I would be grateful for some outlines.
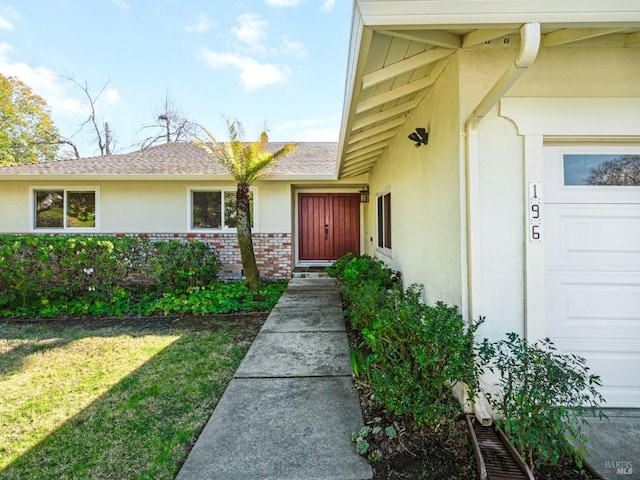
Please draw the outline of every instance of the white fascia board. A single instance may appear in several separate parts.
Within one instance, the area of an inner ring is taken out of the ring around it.
[[[471,25],[476,26],[518,26],[524,23],[537,22],[549,27],[616,25],[634,27],[640,22],[640,2],[625,0],[538,0],[356,0],[364,25],[372,27],[397,28],[411,28],[431,26],[441,28]]]
[[[340,163],[346,147],[346,142],[347,134],[351,128],[351,123],[355,114],[355,108],[361,87],[358,82],[362,77],[364,68],[370,45],[372,35],[372,31],[364,26],[363,20],[358,5],[357,1],[354,1],[351,32],[349,46],[348,62],[346,75],[343,108],[336,163],[336,180],[340,169]]]

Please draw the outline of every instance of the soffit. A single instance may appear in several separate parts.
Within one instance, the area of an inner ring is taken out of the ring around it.
[[[356,6],[363,10],[370,9],[367,17],[356,18],[352,35],[352,48],[357,41],[359,49],[352,50],[347,82],[352,88],[347,92],[338,157],[338,177],[349,177],[366,173],[372,168],[396,135],[410,133],[405,125],[406,119],[428,93],[444,69],[452,54],[460,49],[486,48],[507,41],[519,43],[519,24],[483,24],[478,28],[465,24],[444,27],[431,25],[429,29],[415,24],[398,24],[400,16],[391,12],[397,11],[400,4],[414,6],[427,4],[440,5],[441,1],[361,1]],[[640,47],[640,17],[628,16],[625,22],[618,21],[597,27],[582,22],[578,27],[557,21],[550,25],[542,24],[542,48],[557,48],[582,44],[636,48]],[[393,26],[385,26],[382,21],[383,14],[373,15],[375,8],[392,16]],[[464,2],[449,0],[443,3],[490,4],[513,2]],[[377,24],[372,27],[365,25],[366,21]],[[397,9],[389,9],[393,3]],[[356,7],[356,15],[361,15]]]

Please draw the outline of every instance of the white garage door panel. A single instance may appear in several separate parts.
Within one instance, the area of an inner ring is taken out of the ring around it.
[[[615,273],[597,273],[573,272],[569,273],[557,272],[549,272],[546,277],[547,319],[547,335],[569,335],[578,338],[584,336],[597,335],[603,337],[632,337],[640,339],[640,273],[623,272]]]
[[[545,281],[544,297],[546,334],[562,353],[578,355],[586,359],[591,372],[600,376],[603,384],[599,389],[610,407],[640,407],[640,186],[610,186],[588,185],[583,177],[602,165],[612,156],[636,154],[640,148],[578,147],[549,147],[545,149],[542,219],[544,231]]]
[[[603,205],[549,204],[545,206],[548,231],[557,232],[560,236],[559,241],[551,242],[545,253],[547,269],[562,267],[604,266],[619,269],[640,269],[640,208],[636,205]]]
[[[603,340],[596,338],[587,338],[575,339],[559,337],[555,337],[554,342],[561,353],[573,353],[585,358],[590,373],[601,376],[602,386],[597,389],[604,396],[608,406],[625,407],[636,407],[640,402],[640,375],[634,365],[640,365],[640,340],[634,341],[623,339],[605,341],[608,349],[603,351]]]

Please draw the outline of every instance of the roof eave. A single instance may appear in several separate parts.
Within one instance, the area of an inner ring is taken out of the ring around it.
[[[498,25],[505,26],[518,26],[528,22],[543,23],[547,26],[571,25],[576,26],[592,26],[606,24],[631,24],[640,21],[640,7],[637,2],[631,2],[627,0],[582,0],[577,11],[575,0],[473,0],[357,0],[358,8],[364,25],[372,27],[401,28],[430,25],[440,28],[469,25],[486,26]]]

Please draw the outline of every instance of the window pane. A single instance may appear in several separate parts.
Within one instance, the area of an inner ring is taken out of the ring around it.
[[[197,229],[220,229],[222,216],[221,191],[211,191],[209,192],[192,192],[192,228]]]
[[[94,191],[89,191],[85,192],[66,192],[66,226],[76,228],[92,228],[96,226],[96,196]]]
[[[378,247],[382,248],[384,245],[384,226],[383,203],[383,197],[377,197],[377,209],[378,239]]]
[[[640,155],[591,154],[563,154],[564,185],[569,186],[581,185],[602,186],[640,186]]]
[[[35,228],[64,228],[64,222],[63,199],[64,194],[64,190],[47,191],[45,190],[35,191]]]
[[[230,228],[237,228],[237,213],[236,208],[237,204],[236,193],[235,191],[224,191],[224,207],[225,211],[224,220],[225,227]],[[254,196],[253,192],[250,192],[250,214],[251,228],[254,228]]]
[[[391,249],[391,194],[389,193],[384,196],[384,223],[385,227],[384,236],[384,244],[385,248]]]

